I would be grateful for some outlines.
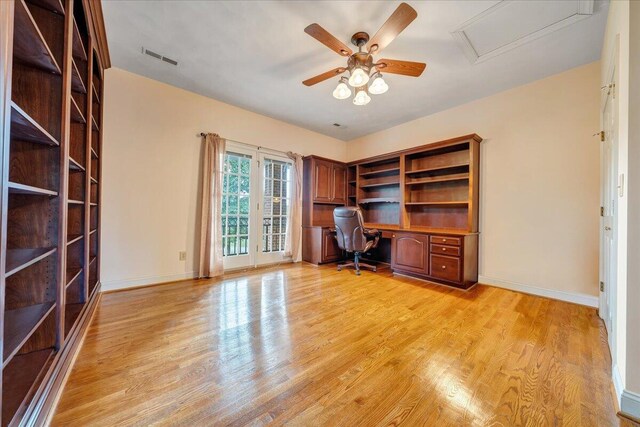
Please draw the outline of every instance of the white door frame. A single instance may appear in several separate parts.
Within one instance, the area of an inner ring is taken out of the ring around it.
[[[599,293],[599,315],[603,320],[607,329],[609,346],[614,364],[616,359],[617,303],[617,263],[618,223],[617,219],[618,201],[618,101],[616,96],[618,65],[618,49],[617,44],[610,59],[607,74],[607,85],[602,88],[600,113],[601,121],[601,127],[605,132],[605,142],[601,142],[600,193],[600,201],[605,210],[604,214],[600,216],[599,281],[604,284],[604,290]],[[605,114],[607,106],[612,109],[609,114],[613,114],[613,133],[606,122],[608,118]],[[607,233],[610,233],[612,244],[608,259],[606,253]],[[606,155],[607,143],[611,144],[611,151],[609,156]],[[609,195],[611,203],[604,199]],[[609,165],[604,164],[608,159]],[[609,208],[612,212],[605,212]],[[607,171],[610,181],[607,180]],[[609,231],[604,227],[610,227]]]

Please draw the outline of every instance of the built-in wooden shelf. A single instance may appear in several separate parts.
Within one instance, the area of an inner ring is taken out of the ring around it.
[[[91,266],[95,261],[97,257],[95,256],[91,256],[90,259],[89,265]]]
[[[99,131],[99,127],[95,118],[92,113],[92,129],[96,131]]]
[[[84,303],[66,303],[65,306],[65,336],[68,336],[76,321],[85,305]]]
[[[95,233],[97,230],[98,229],[95,229],[91,230],[89,234],[90,234],[90,235]]]
[[[69,157],[69,169],[74,170],[81,171],[85,171],[85,170],[84,166],[83,166],[70,156]]]
[[[463,181],[469,179],[469,173],[459,173],[461,174],[456,174],[436,176],[433,177],[416,179],[411,181],[406,181],[406,185],[410,186],[413,185],[420,185],[434,183],[453,181]]]
[[[65,12],[63,4],[61,0],[29,0],[29,3],[36,5],[53,12],[60,15],[65,15]]]
[[[98,203],[92,202],[90,202],[90,206],[93,207],[98,206]]]
[[[67,236],[67,245],[70,245],[82,239],[84,235],[80,234],[73,234]]]
[[[29,266],[47,257],[56,251],[56,247],[50,247],[46,248],[13,249],[6,250],[6,270],[5,277],[8,277]]]
[[[429,205],[438,206],[459,206],[468,205],[468,201],[422,201],[418,202],[405,202],[405,205],[412,206],[431,206]]]
[[[96,87],[95,84],[92,83],[93,95],[93,102],[100,104],[100,100],[98,92]]]
[[[87,61],[87,56],[84,44],[81,37],[77,23],[75,17],[73,20],[73,38],[72,51],[73,57],[83,61]]]
[[[72,82],[71,87],[72,91],[83,94],[87,93],[86,87],[84,81],[83,81],[78,68],[76,64],[75,60],[72,59]]]
[[[90,177],[91,183],[94,184],[98,184],[98,182],[94,177]]]
[[[349,184],[355,185],[357,182],[356,180],[353,180],[349,181]]]
[[[11,393],[3,394],[2,410],[3,418],[8,420],[15,415],[23,404],[25,397],[36,387],[40,384],[46,370],[50,365],[55,354],[53,347],[41,350],[15,355],[11,361],[3,371],[3,383],[11,385]],[[10,425],[18,425],[14,423]]]
[[[71,119],[75,122],[85,124],[86,120],[75,100],[72,95],[72,97],[70,97],[71,101]]]
[[[3,367],[7,365],[15,354],[42,322],[51,312],[55,308],[55,304],[51,302],[41,303],[5,311],[4,330]]]
[[[399,186],[400,182],[380,182],[382,183],[378,183],[364,184],[360,185],[360,188],[373,188],[384,187]]]
[[[10,194],[20,194],[33,195],[54,197],[59,194],[55,191],[50,190],[18,183],[13,182],[9,182],[8,185]]]
[[[368,177],[370,178],[378,176],[384,176],[399,173],[400,169],[399,167],[391,167],[393,168],[380,169],[380,170],[364,172],[360,173],[361,178],[362,177]]]
[[[15,58],[24,63],[57,75],[61,75],[61,69],[54,57],[46,41],[24,0],[15,0],[15,16],[13,53]]]
[[[11,128],[10,130],[12,139],[29,141],[54,146],[59,146],[59,141],[55,138],[13,101],[11,103]]]
[[[66,282],[65,287],[68,287],[71,283],[75,281],[78,276],[82,273],[82,268],[80,267],[73,267],[67,266],[66,275]]]
[[[449,169],[453,169],[466,166],[470,166],[468,160],[467,162],[463,162],[452,164],[450,164],[421,169],[415,170],[406,171],[405,173],[408,175],[424,173]]]
[[[68,202],[69,204],[78,205],[84,205],[85,202],[81,200],[77,200],[69,199]]]
[[[358,203],[361,204],[384,203],[399,203],[399,198],[393,197],[380,197],[378,198],[364,198],[359,200]]]
[[[91,153],[92,157],[97,159],[98,158],[99,158],[97,153],[93,147],[91,147]]]

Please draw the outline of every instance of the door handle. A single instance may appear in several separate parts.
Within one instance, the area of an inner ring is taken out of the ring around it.
[[[611,227],[607,226],[604,227],[605,231],[611,231]]]

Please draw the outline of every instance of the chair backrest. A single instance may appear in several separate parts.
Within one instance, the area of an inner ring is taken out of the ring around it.
[[[357,207],[336,207],[333,213],[336,232],[336,238],[340,248],[348,252],[357,252],[364,251],[367,241],[364,231],[364,223],[361,210]]]

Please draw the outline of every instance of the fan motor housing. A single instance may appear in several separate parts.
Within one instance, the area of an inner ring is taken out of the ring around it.
[[[369,34],[365,32],[357,32],[352,36],[351,40],[352,44],[353,44],[358,47],[364,46],[369,40]]]

